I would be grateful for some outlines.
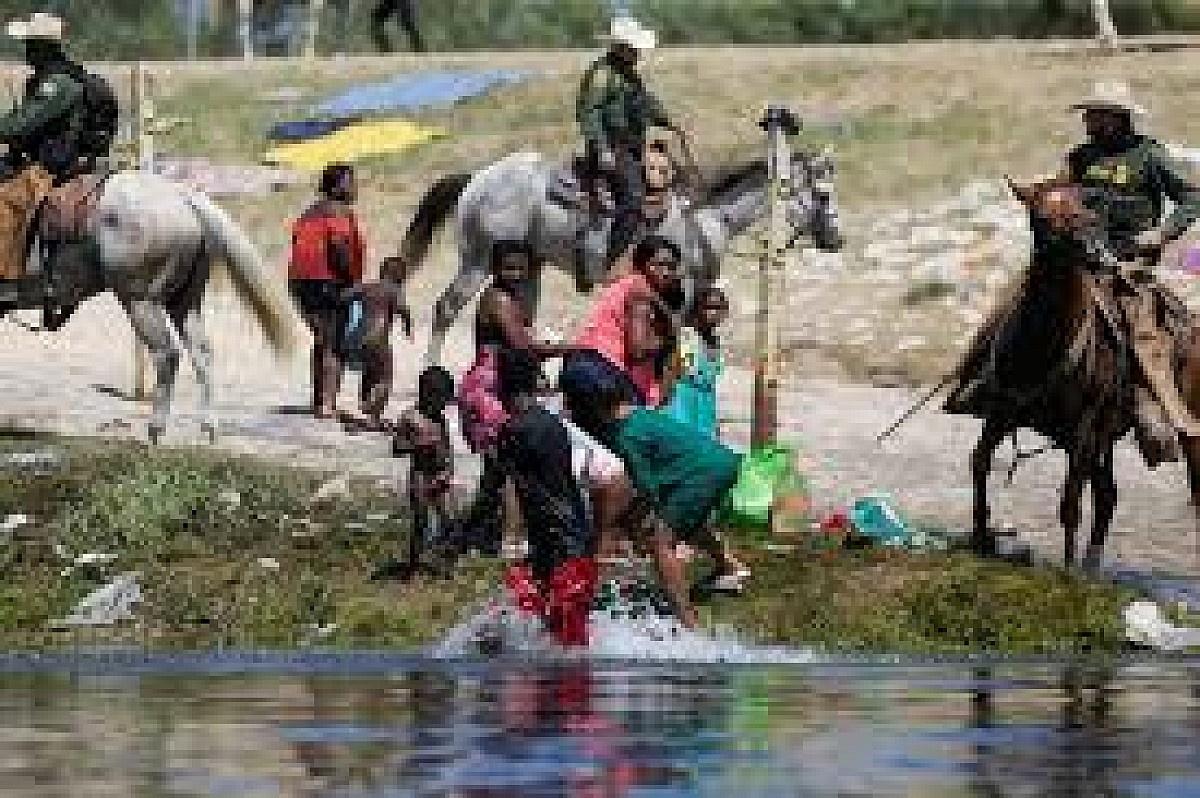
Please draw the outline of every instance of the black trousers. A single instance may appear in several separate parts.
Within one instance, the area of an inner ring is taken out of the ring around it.
[[[607,259],[610,264],[622,255],[633,244],[641,223],[645,192],[643,166],[639,152],[634,149],[624,148],[616,153],[617,162],[615,170],[607,173],[608,183],[615,205],[613,221],[608,240]]]

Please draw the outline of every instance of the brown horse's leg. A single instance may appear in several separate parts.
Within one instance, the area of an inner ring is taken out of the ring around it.
[[[1089,571],[1096,571],[1101,567],[1104,544],[1114,516],[1117,500],[1117,486],[1111,449],[1092,469],[1091,478],[1094,517],[1091,535],[1084,559],[1084,568]]]
[[[985,557],[995,556],[996,550],[995,540],[989,526],[990,514],[987,483],[991,470],[995,451],[999,447],[1008,431],[1004,425],[994,421],[987,421],[973,452],[971,460],[974,492],[973,497],[972,549],[980,556]]]
[[[1069,453],[1067,476],[1063,487],[1060,505],[1060,519],[1064,532],[1064,559],[1067,566],[1073,566],[1076,561],[1077,537],[1082,515],[1082,494],[1086,479],[1079,463],[1079,455]]]

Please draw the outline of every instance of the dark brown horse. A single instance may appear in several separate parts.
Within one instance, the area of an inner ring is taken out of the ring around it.
[[[954,388],[946,404],[947,412],[977,416],[985,423],[972,457],[974,492],[972,543],[981,555],[995,555],[995,540],[989,525],[988,482],[996,450],[1006,438],[1023,428],[1037,432],[1067,454],[1068,466],[1060,507],[1066,562],[1075,564],[1084,486],[1092,486],[1093,524],[1083,562],[1085,569],[1098,569],[1117,501],[1113,454],[1116,443],[1135,427],[1134,395],[1140,376],[1115,297],[1122,289],[1117,263],[1077,187],[1053,182],[1011,188],[1029,211],[1034,242],[1032,259],[1018,294],[981,330],[954,377]],[[1175,334],[1177,366],[1186,404],[1194,411],[1200,406],[1200,340],[1183,304],[1161,286],[1155,286],[1161,316]],[[1193,505],[1200,508],[1200,438],[1180,440],[1189,471]]]

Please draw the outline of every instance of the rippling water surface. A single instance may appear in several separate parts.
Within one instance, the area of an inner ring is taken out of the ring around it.
[[[783,666],[458,664],[380,656],[337,655],[320,659],[199,659],[117,667],[71,664],[8,669],[0,678],[0,796],[345,796],[808,796],[1200,796],[1200,662],[1140,664],[1104,668],[1055,665],[791,665]]]

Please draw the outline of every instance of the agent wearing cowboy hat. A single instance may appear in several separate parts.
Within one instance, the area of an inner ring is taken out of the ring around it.
[[[1138,438],[1149,465],[1178,458],[1178,435],[1200,436],[1200,423],[1193,418],[1180,396],[1172,362],[1173,340],[1159,324],[1158,292],[1154,287],[1153,272],[1165,246],[1183,234],[1200,216],[1200,189],[1172,164],[1163,146],[1137,131],[1136,123],[1146,112],[1134,101],[1127,83],[1099,83],[1090,97],[1071,108],[1082,111],[1087,140],[1067,154],[1066,177],[1071,182],[1083,187],[1086,205],[1099,216],[1113,254],[1130,265],[1123,274],[1124,294],[1119,299],[1132,335],[1133,347],[1147,384],[1137,389]],[[1171,213],[1164,214],[1168,198],[1174,204]]]
[[[31,165],[39,164],[60,183],[94,168],[97,159],[107,156],[112,144],[116,121],[115,99],[105,84],[68,58],[62,47],[64,24],[61,18],[48,13],[34,13],[28,19],[11,21],[5,30],[9,36],[24,42],[26,59],[33,71],[25,86],[22,103],[0,118],[0,140],[8,146],[4,179]],[[98,119],[92,99],[102,91],[108,91],[108,97],[100,98],[108,107],[103,119]]]
[[[612,19],[610,32],[601,38],[610,45],[606,54],[594,62],[584,74],[578,95],[577,121],[584,139],[590,190],[594,199],[597,177],[607,175],[616,207],[607,250],[607,260],[610,264],[626,253],[633,243],[639,224],[644,193],[643,154],[647,131],[652,126],[668,129],[683,139],[687,134],[672,122],[660,101],[648,89],[637,69],[641,55],[656,46],[656,34],[629,16],[617,16]]]

